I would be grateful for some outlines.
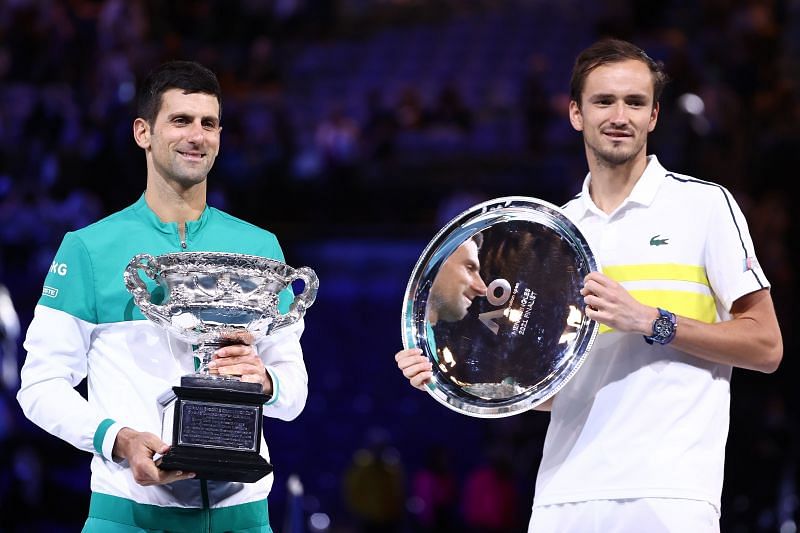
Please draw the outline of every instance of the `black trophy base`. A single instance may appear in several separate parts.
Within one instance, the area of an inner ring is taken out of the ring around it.
[[[248,483],[256,482],[273,471],[272,465],[263,458],[260,454],[252,452],[236,452],[228,450],[218,450],[206,448],[197,448],[177,445],[173,447],[162,457],[159,468],[166,470],[180,470],[186,472],[194,472],[197,479],[228,481]]]
[[[213,377],[201,375],[186,375],[181,377],[181,387],[185,388],[206,389],[224,389],[228,390],[255,393],[257,394],[262,392],[262,387],[259,383],[245,382],[237,379]]]
[[[174,407],[172,444],[170,450],[160,459],[159,468],[166,470],[179,470],[195,473],[198,479],[240,482],[255,482],[272,472],[272,465],[261,456],[259,451],[262,431],[262,407],[269,397],[262,392],[261,384],[191,375],[182,377],[181,386],[172,388],[176,398]]]

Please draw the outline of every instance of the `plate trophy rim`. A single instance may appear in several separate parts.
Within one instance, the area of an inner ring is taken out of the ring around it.
[[[516,195],[492,198],[469,207],[461,212],[444,225],[425,246],[414,266],[405,289],[401,317],[401,335],[404,349],[418,348],[433,362],[427,342],[419,342],[428,335],[420,326],[425,320],[424,306],[416,305],[416,297],[422,290],[427,297],[428,287],[420,287],[424,272],[437,272],[443,261],[461,244],[474,235],[492,226],[478,227],[484,219],[514,214],[521,211],[536,213],[535,217],[544,218],[551,217],[570,230],[568,237],[574,241],[587,265],[587,271],[602,271],[596,254],[576,223],[559,206],[538,198]],[[440,378],[434,367],[433,380],[425,386],[425,391],[439,403],[458,413],[477,418],[503,418],[530,410],[544,403],[560,391],[574,376],[586,360],[599,332],[599,323],[588,318],[588,325],[580,343],[582,352],[573,361],[571,367],[554,382],[549,382],[537,396],[537,390],[529,390],[502,401],[495,401],[484,405],[477,401],[477,395],[468,402],[465,397],[451,392],[452,386]],[[545,225],[552,229],[559,224]]]

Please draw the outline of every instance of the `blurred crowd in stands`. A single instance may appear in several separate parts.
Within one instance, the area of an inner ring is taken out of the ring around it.
[[[16,531],[6,512],[11,503],[33,512],[45,508],[48,497],[81,504],[88,489],[77,482],[77,497],[47,495],[35,457],[55,445],[20,419],[13,396],[16,351],[39,294],[41,282],[64,232],[83,226],[134,201],[144,188],[144,158],[131,139],[136,84],[157,62],[177,58],[198,60],[217,72],[223,87],[222,151],[210,180],[210,203],[276,232],[286,247],[340,238],[385,242],[425,241],[452,216],[481,200],[504,195],[536,196],[560,205],[578,191],[586,171],[581,140],[567,123],[568,81],[575,53],[603,34],[633,40],[665,65],[672,79],[665,92],[659,122],[648,146],[668,168],[730,187],[748,217],[760,262],[771,281],[786,348],[783,367],[769,378],[736,370],[732,384],[732,422],[722,531],[784,531],[798,519],[798,405],[792,381],[797,376],[798,218],[793,216],[789,188],[800,163],[800,4],[797,0],[661,0],[592,2],[587,0],[183,0],[1,0],[0,5],[0,282],[9,289],[1,309],[4,360],[0,415],[0,530]],[[378,505],[400,531],[522,532],[529,504],[543,422],[520,416],[518,422],[487,428],[486,467],[467,480],[451,471],[457,449],[430,449],[430,456],[413,464],[389,453],[402,481],[394,501]],[[354,531],[369,531],[374,504],[362,501],[375,474],[343,473],[342,516],[351,516]],[[391,448],[384,438],[373,438],[352,464],[362,467]],[[413,264],[403,264],[389,275],[406,277]],[[386,379],[395,379],[392,361],[385,362]],[[509,493],[490,506],[485,497]]]

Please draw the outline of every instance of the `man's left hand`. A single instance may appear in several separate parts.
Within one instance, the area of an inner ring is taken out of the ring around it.
[[[214,373],[227,376],[241,376],[242,381],[261,384],[265,394],[271,395],[273,391],[271,379],[261,359],[252,345],[242,344],[236,344],[220,348],[215,352],[209,365],[209,369]]]

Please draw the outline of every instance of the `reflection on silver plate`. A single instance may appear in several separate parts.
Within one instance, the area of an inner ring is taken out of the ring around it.
[[[597,323],[585,316],[583,298],[580,292],[585,275],[599,269],[594,255],[583,235],[558,207],[535,198],[514,196],[494,199],[474,206],[450,221],[428,244],[414,268],[405,293],[402,317],[403,344],[405,348],[420,348],[433,363],[433,379],[427,390],[439,402],[460,413],[483,418],[509,416],[541,405],[569,381],[588,355],[598,329]]]

